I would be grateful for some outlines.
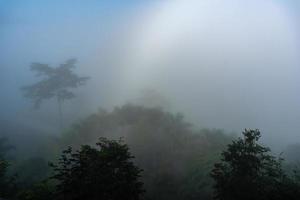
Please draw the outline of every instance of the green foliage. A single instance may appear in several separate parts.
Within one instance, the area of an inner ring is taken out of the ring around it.
[[[291,166],[288,170],[282,168],[283,159],[272,156],[269,148],[259,144],[260,132],[256,130],[245,130],[244,137],[236,140],[229,144],[233,137],[220,130],[208,129],[197,130],[184,120],[182,115],[165,112],[159,108],[148,108],[129,104],[124,106],[116,108],[110,112],[101,110],[77,123],[64,132],[61,138],[50,138],[34,141],[43,147],[29,150],[32,139],[27,133],[25,138],[19,138],[18,150],[28,154],[21,154],[22,161],[12,162],[7,158],[7,153],[12,147],[8,145],[6,139],[0,139],[0,197],[22,200],[97,199],[140,199],[143,192],[142,186],[147,190],[143,197],[148,200],[204,200],[213,199],[213,191],[216,199],[227,200],[243,199],[248,200],[279,200],[283,199],[296,200],[300,199],[300,170]],[[46,160],[51,160],[59,154],[67,145],[79,150],[74,151],[70,148],[64,151],[58,163],[53,165],[54,174],[51,180],[41,181],[47,178],[49,170],[46,164]],[[18,175],[17,183],[7,172],[8,167],[17,171]],[[294,146],[287,152],[295,158],[298,147]],[[38,152],[35,157],[24,159],[33,152]],[[112,139],[123,138],[127,145]],[[128,146],[135,157],[134,160],[129,152]],[[96,146],[92,145],[100,138],[102,138]]]
[[[0,138],[0,198],[3,197],[8,197],[12,196],[15,188],[15,178],[14,176],[10,177],[7,174],[9,163],[6,158],[7,152],[14,147],[10,146],[12,145],[7,144],[7,139],[5,138]]]
[[[6,154],[11,148],[11,146],[7,144],[7,138],[2,137],[1,139],[0,137],[0,196],[3,195],[4,191],[6,187],[7,182],[6,177],[7,169],[9,165],[7,160],[6,159]]]
[[[232,144],[229,144],[227,150],[221,154],[221,162],[215,164],[214,168],[211,173],[211,175],[215,181],[214,190],[215,188],[215,199],[226,200],[237,200],[241,199],[250,200],[254,199],[259,200],[286,199],[299,199],[299,192],[297,192],[300,188],[297,188],[294,181],[287,176],[282,169],[281,165],[282,159],[276,159],[274,156],[270,155],[270,149],[257,143],[261,135],[259,130],[245,130],[243,133],[244,137],[232,142]]]
[[[21,88],[24,92],[24,96],[33,100],[35,105],[35,107],[39,107],[43,100],[48,99],[52,99],[50,98],[56,97],[59,102],[61,102],[65,100],[70,99],[75,97],[75,95],[70,89],[78,87],[86,82],[90,78],[86,77],[80,77],[72,71],[75,67],[76,61],[75,59],[70,59],[65,62],[58,67],[53,68],[46,64],[36,63],[31,64],[31,70],[37,73],[37,76],[42,76],[45,78],[32,85]]]
[[[0,158],[0,186],[1,190],[3,189],[6,184],[6,174],[8,166],[8,162],[5,160]],[[4,191],[0,191],[0,196],[3,192]]]
[[[69,131],[64,134],[62,140],[62,146],[75,146],[79,147],[81,143],[92,144],[100,137],[106,137],[112,139],[116,139],[122,137],[129,146],[136,158],[135,163],[144,170],[142,174],[142,180],[145,184],[146,191],[145,195],[147,199],[170,199],[174,200],[178,199],[182,200],[201,199],[210,199],[211,193],[212,180],[209,173],[215,162],[219,159],[218,155],[225,146],[231,141],[231,137],[224,134],[223,131],[205,129],[197,131],[192,129],[191,125],[185,121],[182,115],[165,112],[161,109],[157,108],[146,108],[142,106],[129,105],[115,108],[112,112],[101,111],[88,117],[80,122],[72,126]]]
[[[139,181],[141,170],[133,164],[132,159],[133,159],[126,144],[122,144],[117,141],[100,138],[99,142],[96,144],[98,148],[94,148],[88,145],[81,146],[80,150],[73,152],[71,147],[64,151],[57,165],[51,164],[54,169],[55,173],[52,178],[58,182],[56,191],[57,199],[71,200],[88,199],[105,199],[116,200],[121,199],[136,200],[140,199],[142,193],[144,192],[142,188],[143,184]]]

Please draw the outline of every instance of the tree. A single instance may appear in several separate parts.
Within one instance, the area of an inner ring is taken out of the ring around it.
[[[64,63],[57,67],[51,67],[47,64],[37,63],[32,63],[31,67],[31,71],[37,72],[37,76],[42,76],[45,78],[32,85],[23,87],[22,89],[26,98],[33,100],[35,108],[39,108],[43,100],[51,99],[52,98],[56,98],[58,105],[59,110],[59,114],[60,128],[64,127],[63,126],[62,115],[62,105],[65,100],[73,99],[76,95],[69,89],[73,89],[85,84],[89,77],[80,77],[72,71],[75,67],[76,59],[69,59]]]
[[[2,191],[1,188],[3,189],[6,184],[6,172],[9,165],[8,161],[6,159],[7,156],[6,155],[9,150],[13,148],[12,146],[7,144],[7,138],[4,137],[0,138],[0,195]]]
[[[230,143],[233,137],[226,134],[222,131],[214,129],[212,130],[208,129],[196,130],[187,122],[181,114],[175,114],[164,111],[160,108],[148,108],[131,104],[127,104],[110,111],[105,111],[101,110],[95,113],[75,124],[68,131],[63,133],[62,146],[72,145],[74,148],[82,143],[91,144],[100,137],[124,137],[126,143],[130,146],[130,150],[135,156],[135,162],[143,171],[142,181],[147,192],[144,195],[145,199],[199,200],[211,199],[211,187],[213,183],[209,173],[212,168],[214,163],[218,161],[219,153],[226,145]]]
[[[245,130],[243,133],[244,137],[232,142],[232,144],[229,144],[227,150],[221,154],[221,162],[216,164],[211,172],[211,176],[215,181],[214,190],[215,188],[215,199],[224,200],[238,200],[242,199],[247,200],[261,200],[284,199],[298,199],[300,194],[295,192],[300,189],[296,187],[295,183],[283,172],[281,165],[282,159],[276,159],[274,156],[270,155],[270,149],[257,143],[261,135],[259,130]]]
[[[87,145],[81,146],[80,150],[73,152],[72,147],[64,151],[57,165],[51,164],[55,173],[52,178],[58,182],[56,190],[57,199],[72,200],[87,199],[92,200],[101,199],[120,200],[118,199],[135,200],[139,200],[143,191],[143,183],[139,181],[141,170],[133,164],[131,160],[133,157],[130,153],[127,145],[119,142],[121,141],[108,140],[102,137],[97,144],[98,149]]]
[[[7,152],[13,148],[11,145],[7,144],[7,138],[3,137],[1,138],[0,139],[0,200],[2,196],[3,197],[8,197],[12,195],[15,188],[15,177],[8,177],[7,175],[7,171],[9,166],[9,162],[7,160]]]
[[[8,162],[5,160],[1,158],[0,159],[0,189],[1,187],[0,192],[0,197],[3,193],[3,191],[2,190],[6,184],[6,173],[8,165]]]

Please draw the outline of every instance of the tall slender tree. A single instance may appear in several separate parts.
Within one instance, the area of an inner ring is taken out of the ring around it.
[[[73,70],[75,67],[77,60],[75,59],[68,59],[65,63],[61,64],[57,67],[51,67],[47,64],[37,63],[31,63],[31,71],[36,72],[37,77],[42,77],[44,78],[32,85],[22,87],[23,92],[25,97],[31,99],[34,103],[34,108],[39,108],[43,100],[47,100],[49,99],[56,98],[58,104],[60,129],[62,129],[63,125],[63,121],[62,106],[64,101],[74,98],[75,96],[74,92],[71,90],[85,84],[89,77],[81,77],[74,73]]]

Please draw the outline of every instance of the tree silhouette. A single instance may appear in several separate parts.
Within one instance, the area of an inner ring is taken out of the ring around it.
[[[268,200],[299,199],[299,193],[300,189],[296,182],[287,176],[282,169],[282,158],[278,159],[271,155],[270,154],[270,149],[257,143],[261,135],[259,130],[245,130],[243,133],[244,137],[232,142],[232,144],[229,144],[227,150],[221,154],[221,162],[216,164],[211,172],[211,176],[215,181],[214,190],[215,188],[215,199],[224,200],[238,200],[242,199],[247,200]]]
[[[5,194],[6,196],[7,186],[7,181],[6,174],[8,166],[8,162],[5,159],[1,158],[0,159],[0,198],[4,196]]]
[[[9,162],[7,160],[7,152],[14,148],[13,147],[7,143],[7,138],[3,137],[1,138],[0,139],[0,199],[3,197],[9,197],[13,195],[15,188],[15,177],[8,177],[7,175],[7,171],[9,166]]]
[[[116,200],[122,199],[131,200],[138,200],[143,192],[143,183],[139,181],[141,170],[133,164],[131,160],[133,157],[130,153],[127,145],[113,140],[108,140],[104,138],[100,138],[99,142],[97,143],[98,149],[84,144],[79,151],[73,152],[71,147],[64,151],[57,165],[51,164],[55,173],[52,178],[58,181],[56,193],[57,199],[72,200],[88,199],[91,200],[105,199]]]
[[[89,77],[80,77],[72,71],[75,67],[76,59],[68,59],[65,63],[61,64],[57,67],[51,67],[47,64],[37,63],[31,63],[31,71],[35,71],[37,76],[43,76],[44,78],[38,82],[32,85],[23,87],[22,89],[26,98],[33,100],[35,108],[39,108],[43,100],[51,99],[52,98],[56,98],[57,100],[59,111],[59,115],[60,127],[63,128],[62,111],[62,105],[64,101],[74,98],[75,94],[70,90],[85,84]]]

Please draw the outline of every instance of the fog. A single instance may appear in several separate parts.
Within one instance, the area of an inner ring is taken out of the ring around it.
[[[6,121],[12,121],[17,119],[18,123],[45,132],[57,134],[55,101],[45,101],[39,110],[32,109],[32,103],[23,97],[20,88],[25,85],[33,84],[37,79],[30,70],[30,63],[35,62],[45,63],[56,66],[70,58],[77,58],[78,62],[76,70],[78,74],[91,77],[87,84],[76,91],[77,97],[66,104],[64,115],[67,125],[94,112],[100,108],[109,109],[130,102],[136,102],[144,89],[154,91],[167,101],[162,105],[166,110],[183,113],[187,120],[200,128],[216,128],[239,133],[245,128],[259,128],[264,134],[264,142],[276,148],[284,148],[287,144],[300,142],[300,109],[299,80],[300,70],[300,18],[299,13],[300,5],[298,1],[269,0],[263,1],[256,0],[242,1],[234,0],[224,1],[218,0],[128,1],[36,1],[32,0],[24,1],[0,1],[0,88],[1,92],[0,119]]]
[[[23,0],[0,1],[0,199],[21,200],[131,199],[140,200],[205,200],[220,199],[224,200],[243,199],[247,200],[300,199],[300,54],[300,0],[103,0]]]

